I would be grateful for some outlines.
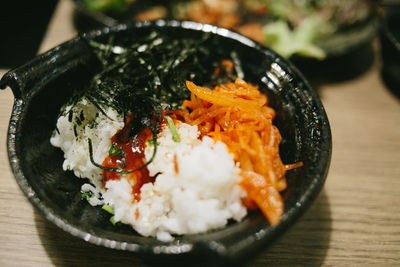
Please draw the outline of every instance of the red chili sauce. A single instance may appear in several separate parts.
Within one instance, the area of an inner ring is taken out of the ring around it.
[[[118,180],[123,176],[129,179],[132,185],[132,192],[135,201],[140,201],[140,190],[143,184],[150,182],[154,182],[154,177],[150,177],[147,167],[141,168],[146,162],[144,151],[146,141],[153,137],[151,130],[147,127],[141,130],[139,134],[133,137],[130,136],[130,123],[132,118],[128,115],[126,119],[125,126],[120,130],[111,138],[111,142],[120,150],[122,147],[125,157],[125,167],[123,164],[121,155],[114,156],[108,155],[103,162],[102,166],[109,168],[119,168],[128,171],[135,171],[128,174],[123,174],[112,171],[103,171],[102,174],[103,184],[105,185],[108,180]]]

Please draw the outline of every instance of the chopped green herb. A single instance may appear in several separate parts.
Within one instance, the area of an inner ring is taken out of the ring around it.
[[[115,143],[112,143],[112,144],[109,150],[109,155],[112,156],[119,156],[121,154],[121,150],[117,147]]]
[[[92,192],[84,192],[86,193],[82,193],[81,196],[82,199],[86,199],[88,202],[89,200],[92,196]]]
[[[157,147],[159,144],[160,146],[160,142],[156,141],[158,142],[154,143],[153,139],[149,139],[148,141],[147,139],[146,145],[149,146],[154,146],[155,143]]]
[[[70,165],[67,165],[67,169],[68,171],[72,169],[71,168]]]
[[[105,203],[102,207],[102,209],[106,211],[111,214],[115,213],[114,212],[113,208],[110,206],[106,204]]]
[[[173,121],[171,117],[167,116],[163,116],[166,118],[167,122],[172,134],[172,137],[174,142],[180,142],[180,137],[178,132],[177,131]]]
[[[108,220],[115,226],[118,222],[117,221],[116,222],[114,216],[113,216]]]
[[[89,157],[92,164],[97,167],[105,171],[109,171],[123,174],[127,174],[132,173],[141,169],[148,165],[148,163],[137,169],[132,171],[128,171],[120,168],[113,168],[105,167],[100,164],[96,163],[93,158],[93,149],[91,140],[89,137],[88,141],[89,151]],[[152,158],[154,158],[155,151],[153,154]]]

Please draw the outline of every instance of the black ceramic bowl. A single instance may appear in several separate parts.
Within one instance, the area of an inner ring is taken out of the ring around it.
[[[382,57],[383,61],[382,76],[386,84],[393,93],[400,97],[400,7],[396,7],[386,11],[383,17],[382,22],[380,33],[380,37]]]
[[[11,168],[20,187],[27,197],[43,216],[62,229],[77,237],[94,244],[110,248],[135,252],[142,255],[193,260],[197,262],[218,263],[240,262],[250,253],[266,246],[285,231],[308,208],[323,186],[329,168],[331,152],[331,134],[328,120],[321,102],[316,93],[293,65],[272,51],[245,37],[222,28],[192,22],[162,21],[151,22],[140,22],[130,25],[120,25],[88,33],[58,46],[28,63],[5,74],[0,83],[0,88],[11,87],[15,96],[15,100],[8,132],[8,151]],[[62,171],[63,154],[59,149],[51,146],[49,142],[61,106],[66,103],[75,90],[81,90],[100,66],[87,44],[87,40],[107,41],[112,34],[116,40],[129,38],[133,43],[137,37],[148,35],[151,31],[161,31],[177,38],[196,38],[209,33],[211,42],[207,44],[215,57],[222,58],[234,51],[243,63],[244,79],[260,86],[277,112],[275,123],[280,129],[283,139],[280,149],[282,159],[286,163],[302,161],[305,166],[287,173],[288,189],[284,192],[285,204],[285,212],[279,224],[275,226],[270,226],[260,212],[251,212],[242,222],[230,224],[222,229],[203,234],[178,236],[172,243],[164,243],[154,238],[140,236],[128,227],[115,227],[109,223],[109,215],[98,207],[93,207],[81,199],[80,188],[82,181],[74,177],[72,173]]]

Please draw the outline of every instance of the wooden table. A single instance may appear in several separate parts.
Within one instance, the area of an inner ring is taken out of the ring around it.
[[[337,266],[392,265],[400,265],[400,99],[389,92],[381,80],[379,51],[376,45],[377,54],[373,65],[370,70],[355,79],[340,83],[320,85],[319,92],[329,117],[333,136],[333,152],[331,166],[326,185],[312,206],[303,217],[276,242],[249,262],[249,266],[308,266],[333,265]],[[146,265],[141,259],[128,253],[113,251],[91,245],[70,236],[43,219],[26,199],[18,187],[9,167],[6,146],[6,134],[13,101],[11,90],[0,91],[0,194],[0,266],[45,266],[58,265],[63,266],[102,265]],[[43,52],[76,35],[72,22],[72,1],[60,0],[39,51]],[[7,70],[0,70],[1,77]]]

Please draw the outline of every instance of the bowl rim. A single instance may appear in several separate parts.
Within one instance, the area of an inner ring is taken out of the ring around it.
[[[5,74],[0,83],[0,88],[11,87],[15,96],[15,101],[9,124],[7,142],[9,160],[12,171],[20,188],[29,200],[46,219],[65,231],[76,237],[93,244],[109,248],[153,255],[157,254],[170,255],[192,253],[198,253],[196,245],[206,245],[197,241],[192,243],[184,242],[180,244],[175,242],[162,244],[158,246],[144,246],[140,244],[118,241],[96,236],[73,225],[56,214],[41,201],[29,183],[22,170],[16,151],[16,136],[18,132],[18,120],[22,116],[25,104],[23,87],[28,85],[26,81],[22,81],[21,74],[37,61],[52,58],[54,53],[66,47],[73,46],[83,38],[94,38],[101,35],[127,30],[133,27],[169,27],[206,32],[210,32],[223,38],[233,39],[243,45],[256,49],[265,54],[271,55],[277,58],[277,62],[284,64],[285,68],[291,71],[291,74],[301,79],[307,93],[320,112],[319,117],[323,124],[324,137],[321,143],[325,149],[317,160],[323,163],[318,166],[315,176],[307,189],[296,204],[284,213],[279,224],[275,226],[268,226],[260,231],[252,234],[252,239],[258,248],[262,247],[282,233],[299,218],[311,204],[321,190],[326,179],[330,164],[332,147],[332,137],[329,122],[321,100],[303,76],[294,65],[268,48],[238,33],[216,26],[189,21],[169,20],[158,20],[153,22],[145,21],[124,24],[120,24],[86,33],[59,45],[24,65]],[[242,240],[240,244],[229,250],[220,247],[218,243],[206,244],[209,250],[216,255],[226,259],[231,259],[237,257],[236,253],[245,248],[247,240]]]
[[[398,40],[394,35],[392,27],[390,27],[390,22],[394,19],[400,16],[400,8],[399,8],[391,10],[387,10],[382,17],[381,24],[381,30],[388,40],[396,50],[400,53],[400,39]]]

